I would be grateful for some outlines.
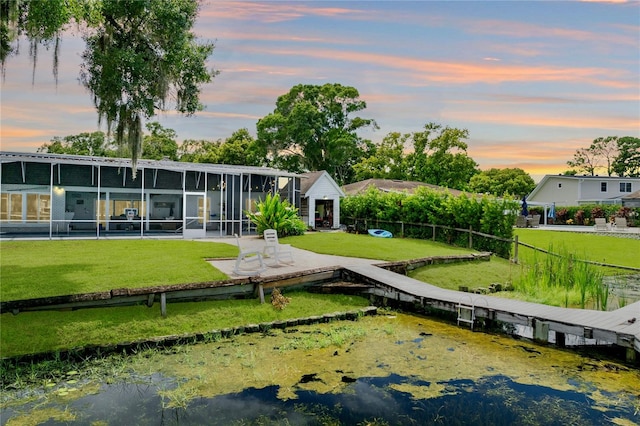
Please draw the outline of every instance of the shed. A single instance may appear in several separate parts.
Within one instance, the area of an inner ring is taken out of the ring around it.
[[[316,171],[305,173],[300,175],[300,179],[301,207],[300,211],[303,221],[310,227],[316,229],[337,229],[340,225],[340,198],[345,196],[344,192],[340,188],[332,177],[325,171]]]

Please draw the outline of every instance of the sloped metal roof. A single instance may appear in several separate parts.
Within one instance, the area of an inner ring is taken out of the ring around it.
[[[237,175],[242,174],[256,174],[269,176],[292,177],[300,177],[297,174],[267,167],[262,167],[235,165],[200,163],[191,163],[166,160],[158,160],[138,159],[137,164],[137,170],[152,169],[159,169],[175,171],[198,171],[218,174],[219,173],[233,174]],[[74,155],[42,153],[25,153],[0,151],[0,163],[21,162],[36,162],[54,164],[65,164],[107,166],[132,168],[132,160],[124,158],[118,158]]]

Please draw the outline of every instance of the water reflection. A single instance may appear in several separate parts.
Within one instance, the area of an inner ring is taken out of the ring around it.
[[[172,353],[153,353],[131,358],[132,379],[102,385],[87,392],[83,385],[75,392],[59,392],[69,384],[60,384],[38,401],[3,407],[2,425],[26,424],[245,425],[357,425],[361,424],[392,425],[445,424],[449,425],[516,424],[544,425],[548,424],[595,425],[607,423],[636,424],[640,421],[640,373],[634,369],[504,337],[479,333],[413,316],[395,315],[351,322],[302,327],[297,332],[274,330],[267,335],[245,335],[226,341],[185,347]],[[157,371],[149,376],[140,375],[142,371]]]
[[[104,386],[98,394],[84,397],[68,405],[66,409],[80,413],[74,421],[56,421],[50,419],[40,424],[52,425],[73,424],[194,425],[273,424],[310,425],[343,424],[417,425],[438,423],[450,425],[510,424],[529,425],[597,425],[609,423],[612,418],[638,420],[631,407],[612,407],[606,413],[596,407],[596,402],[578,392],[554,390],[543,386],[519,384],[504,376],[491,376],[476,380],[456,380],[439,383],[447,390],[443,396],[436,398],[414,398],[411,393],[395,389],[392,385],[431,386],[428,382],[398,375],[392,375],[385,377],[361,377],[337,394],[298,390],[295,399],[282,400],[278,397],[279,387],[274,385],[259,389],[249,388],[237,393],[208,398],[198,398],[192,401],[187,408],[163,408],[157,385],[143,385],[125,384]],[[20,410],[12,409],[3,414],[12,417]],[[614,401],[617,395],[608,395]]]

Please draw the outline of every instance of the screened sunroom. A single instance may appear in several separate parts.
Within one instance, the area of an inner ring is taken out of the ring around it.
[[[135,176],[129,159],[33,153],[0,152],[0,231],[3,237],[37,236],[60,237],[105,237],[110,235],[145,236],[180,236],[186,238],[202,238],[256,232],[246,215],[246,211],[255,211],[257,202],[265,197],[267,193],[278,194],[296,207],[300,206],[300,178],[295,174],[270,168],[144,160],[138,160]]]

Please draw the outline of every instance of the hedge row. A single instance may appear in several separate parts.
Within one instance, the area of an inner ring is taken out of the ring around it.
[[[428,188],[418,188],[414,194],[382,192],[372,187],[363,194],[345,197],[341,202],[341,216],[347,225],[349,217],[354,222],[356,218],[367,221],[371,224],[383,222],[396,228],[394,233],[398,233],[398,227],[402,226],[404,235],[409,237],[430,239],[434,237],[434,229],[416,224],[425,224],[436,225],[435,240],[461,246],[468,246],[469,235],[466,229],[510,240],[513,236],[513,226],[520,207],[519,201],[510,198],[500,199],[489,196],[475,197],[464,194],[455,196],[448,192],[435,190]],[[508,258],[510,251],[510,242],[487,238],[473,237],[473,249],[495,252],[501,256]],[[452,228],[466,230],[460,232]]]

